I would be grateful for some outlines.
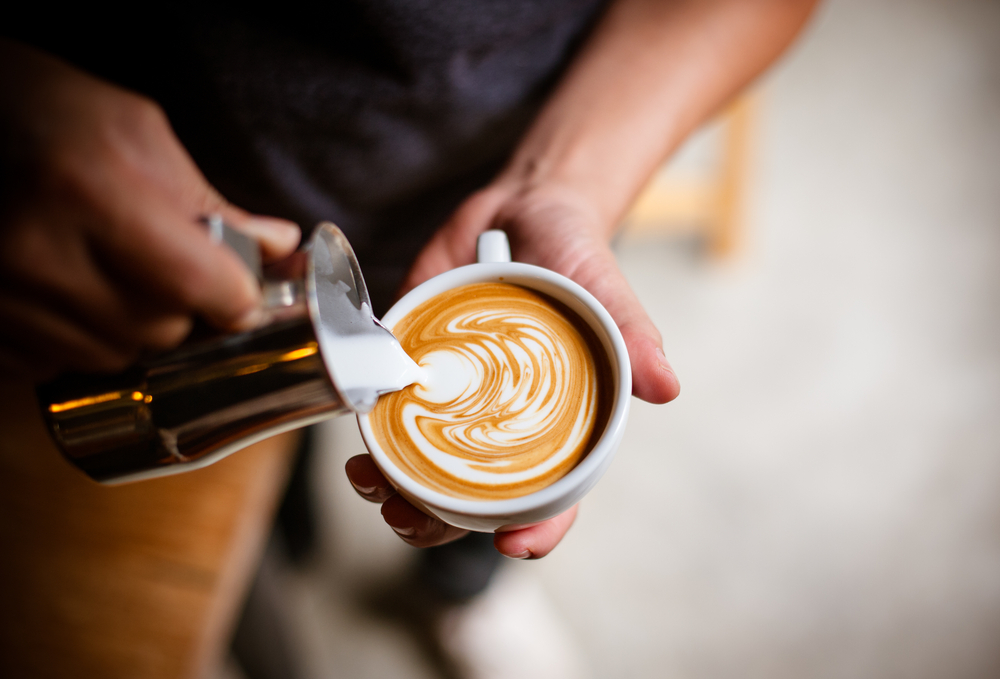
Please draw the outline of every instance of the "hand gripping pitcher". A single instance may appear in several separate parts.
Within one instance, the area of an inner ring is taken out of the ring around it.
[[[354,251],[340,230],[331,223],[319,224],[306,249],[281,264],[286,276],[261,283],[267,321],[249,332],[187,341],[176,349],[141,362],[119,374],[110,376],[70,375],[41,386],[37,393],[50,432],[64,455],[96,481],[111,484],[156,477],[203,467],[264,438],[347,412],[365,413],[373,408],[380,394],[398,390],[416,381],[420,371],[391,334],[373,316],[369,297]],[[214,240],[230,244],[260,277],[260,261],[256,243],[212,218],[207,221]]]

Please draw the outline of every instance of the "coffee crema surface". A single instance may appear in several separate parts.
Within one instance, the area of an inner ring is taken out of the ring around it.
[[[392,328],[404,350],[425,370],[425,380],[397,392],[383,395],[369,417],[374,435],[382,449],[401,470],[426,487],[454,497],[479,500],[497,500],[530,494],[563,477],[593,448],[606,426],[612,399],[611,369],[603,347],[591,328],[565,305],[537,291],[506,283],[476,283],[447,291],[419,305]]]

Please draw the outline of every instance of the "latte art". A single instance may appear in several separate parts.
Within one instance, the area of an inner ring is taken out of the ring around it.
[[[540,293],[508,283],[477,283],[452,290],[421,304],[393,327],[394,333],[405,351],[424,369],[426,379],[401,391],[382,396],[369,418],[380,446],[398,467],[424,486],[452,496],[471,499],[493,500],[524,495],[550,484],[570,471],[601,436],[609,411],[610,370],[604,352],[590,328],[569,309]]]

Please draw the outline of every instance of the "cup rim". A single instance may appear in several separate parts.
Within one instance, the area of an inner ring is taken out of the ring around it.
[[[538,509],[557,501],[588,482],[607,456],[614,453],[626,423],[631,391],[631,369],[626,345],[619,329],[610,314],[592,294],[578,284],[562,275],[541,267],[518,262],[476,263],[457,268],[436,276],[413,289],[393,305],[381,322],[391,330],[399,320],[421,303],[437,295],[460,286],[480,282],[505,282],[523,285],[555,297],[578,313],[598,335],[606,349],[613,349],[613,355],[609,355],[613,377],[617,383],[612,406],[605,429],[596,445],[570,472],[550,485],[523,496],[498,500],[473,500],[453,497],[428,488],[417,482],[396,466],[381,448],[370,425],[369,414],[357,414],[358,424],[368,451],[393,485],[425,504],[451,513],[482,517],[495,516],[508,516]]]

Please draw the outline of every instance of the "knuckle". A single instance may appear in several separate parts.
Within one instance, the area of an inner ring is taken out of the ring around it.
[[[153,100],[138,94],[128,92],[123,94],[118,104],[117,115],[110,122],[115,126],[122,126],[126,129],[145,134],[158,134],[169,128],[169,123],[166,115],[162,108]]]
[[[172,315],[149,323],[142,331],[139,340],[141,345],[155,351],[162,351],[172,349],[181,343],[189,335],[192,325],[192,320],[190,316],[184,315]]]
[[[235,226],[233,217],[236,210],[215,188],[210,185],[199,186],[199,195],[197,198],[197,203],[202,213],[224,213],[222,216],[230,226]]]
[[[144,169],[149,157],[162,143],[164,136],[172,132],[166,115],[160,106],[146,97],[128,92],[122,92],[118,96],[110,113],[103,115],[97,120],[92,138],[93,147],[91,153],[104,163],[95,165],[113,171],[126,172],[128,176]]]

